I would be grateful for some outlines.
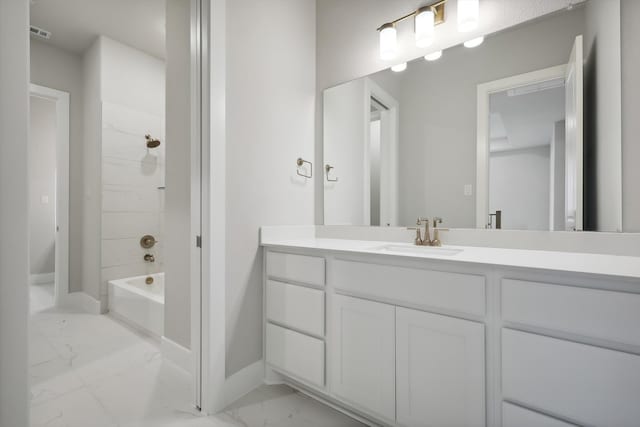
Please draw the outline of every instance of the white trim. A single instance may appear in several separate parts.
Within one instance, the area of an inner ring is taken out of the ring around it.
[[[489,206],[489,114],[490,110],[489,101],[491,94],[526,85],[565,77],[566,64],[556,66],[484,83],[477,86],[477,140],[476,195],[476,228],[484,228],[488,222]]]
[[[191,241],[190,260],[190,322],[191,332],[190,336],[191,358],[191,370],[193,377],[193,402],[199,409],[202,405],[202,364],[201,351],[202,329],[201,305],[202,297],[202,250],[195,245],[197,236],[201,236],[202,210],[201,198],[202,194],[201,150],[202,140],[201,128],[202,130],[201,100],[204,94],[201,87],[202,71],[201,67],[202,43],[201,21],[203,17],[200,0],[191,0],[190,34],[191,54],[190,74],[191,80],[190,148],[191,152],[190,167],[191,172],[190,201],[190,237]]]
[[[71,308],[92,314],[101,315],[101,302],[97,299],[91,296],[84,292],[73,292],[65,295],[64,299],[62,299],[59,303],[61,307]]]
[[[226,209],[226,122],[226,0],[200,0],[202,9],[201,14],[201,91],[202,95],[200,121],[202,146],[201,164],[202,206],[202,270],[201,303],[198,309],[201,315],[201,410],[206,413],[217,413],[226,406],[225,392],[226,360]]]
[[[53,283],[55,280],[55,274],[56,273],[52,272],[51,273],[35,274],[31,274],[30,277],[30,284],[33,285],[46,284]]]
[[[161,350],[163,359],[171,362],[185,371],[191,374],[194,372],[193,357],[191,350],[183,346],[164,336],[161,336]]]
[[[248,393],[256,389],[264,383],[264,369],[265,365],[263,360],[259,360],[241,370],[227,378],[224,389],[224,393],[225,407],[231,404]]]
[[[370,108],[371,96],[389,109],[381,114],[381,124],[384,124],[384,128],[381,126],[381,138],[380,205],[380,225],[384,227],[388,223],[393,226],[398,225],[398,152],[399,130],[399,102],[370,78],[365,78],[365,125],[364,176],[364,224],[370,224],[370,168],[369,149],[371,113]]]
[[[56,222],[57,230],[55,240],[55,305],[60,305],[69,293],[69,154],[70,94],[66,92],[42,86],[30,84],[30,95],[36,96],[55,101],[56,105],[56,191],[55,199],[56,205]]]

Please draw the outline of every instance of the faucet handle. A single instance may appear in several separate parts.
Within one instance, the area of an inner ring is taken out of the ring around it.
[[[441,217],[435,217],[431,220],[433,220],[433,228],[436,228],[437,226],[437,224],[441,224],[443,221]]]

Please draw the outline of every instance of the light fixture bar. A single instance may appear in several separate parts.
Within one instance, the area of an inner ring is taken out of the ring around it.
[[[390,21],[377,28],[377,31],[381,31],[384,27],[390,25],[394,25],[402,21],[415,16],[421,10],[428,7],[434,11],[435,19],[435,26],[445,22],[445,16],[444,9],[445,11],[444,5],[449,0],[441,0],[434,3],[420,8],[392,21]]]
[[[432,44],[434,36],[434,27],[445,22],[445,5],[448,0],[439,0],[409,13],[394,20],[384,24],[377,29],[379,33],[379,40],[380,58],[385,61],[388,61],[395,58],[397,54],[397,35],[396,24],[409,18],[413,18],[414,22],[414,31],[417,48],[424,48]]]

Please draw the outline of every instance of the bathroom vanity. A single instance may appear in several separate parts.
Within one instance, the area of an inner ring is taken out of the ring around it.
[[[640,261],[635,257],[472,247],[422,248],[410,244],[352,240],[304,238],[277,239],[263,236],[264,258],[264,310],[265,382],[285,382],[375,425],[408,426],[501,426],[505,427],[595,425],[622,426],[638,425],[640,411]]]

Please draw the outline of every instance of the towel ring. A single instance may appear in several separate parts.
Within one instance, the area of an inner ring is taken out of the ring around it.
[[[313,172],[313,167],[312,163],[301,158],[298,158],[296,162],[297,166],[297,167],[296,171],[297,175],[307,178],[312,178]],[[300,172],[300,168],[305,164],[308,164],[310,167],[310,171],[308,175]]]

